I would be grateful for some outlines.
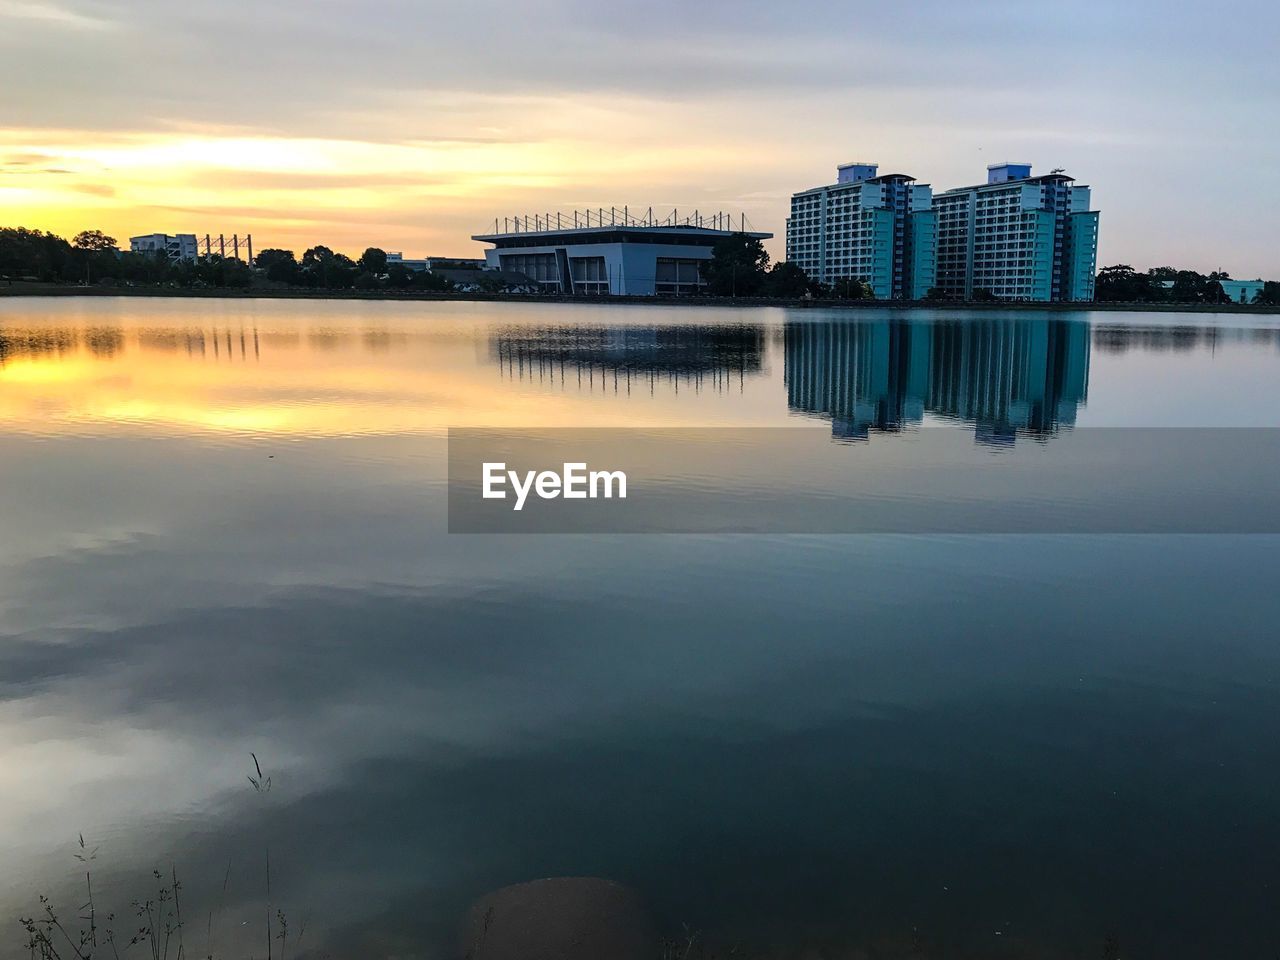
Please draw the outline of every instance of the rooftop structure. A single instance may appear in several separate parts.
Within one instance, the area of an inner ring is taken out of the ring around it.
[[[1004,162],[988,165],[988,185],[1003,183],[1013,180],[1026,179],[1031,176],[1032,164]]]

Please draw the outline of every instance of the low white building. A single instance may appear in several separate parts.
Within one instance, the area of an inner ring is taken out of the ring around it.
[[[168,235],[163,233],[130,237],[130,251],[136,253],[153,253],[157,251],[163,251],[171,262],[186,260],[196,260],[198,256],[198,243],[195,234]]]

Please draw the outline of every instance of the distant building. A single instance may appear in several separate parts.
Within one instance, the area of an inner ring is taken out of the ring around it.
[[[198,256],[198,245],[196,236],[192,234],[169,235],[161,233],[130,237],[130,251],[136,253],[152,253],[163,250],[170,262],[185,260],[196,260]]]
[[[1253,302],[1254,298],[1265,287],[1265,280],[1238,280],[1222,279],[1217,281],[1222,288],[1225,296],[1230,302],[1247,304]],[[1156,281],[1157,285],[1167,291],[1173,292],[1177,281],[1170,279]]]
[[[857,162],[839,165],[836,184],[812,188],[793,195],[786,230],[786,259],[804,269],[811,278],[830,285],[844,279],[866,280],[878,299],[922,299],[935,284],[935,216],[931,209],[932,189],[903,174],[877,175],[878,164]]]
[[[1090,210],[1091,188],[1079,184],[1059,170],[1033,178],[1030,164],[1002,163],[989,166],[987,183],[945,191],[933,197],[933,208],[937,215],[937,285],[953,298],[972,299],[976,291],[986,290],[999,299],[1041,301],[1089,301],[1093,299],[1099,212]]]
[[[1252,303],[1254,299],[1264,288],[1264,281],[1260,279],[1254,280],[1228,280],[1219,280],[1219,282],[1227,298],[1235,303]]]
[[[482,258],[437,257],[411,258],[405,258],[401,252],[387,252],[387,267],[397,264],[416,272],[433,271],[440,268],[455,269],[483,269],[486,265],[486,261]]]
[[[624,209],[580,211],[511,219],[496,225],[493,233],[475,235],[473,239],[494,245],[485,254],[487,267],[521,273],[532,279],[545,292],[579,295],[682,295],[699,293],[704,285],[700,265],[711,258],[716,241],[738,233],[728,215],[696,215],[680,220],[674,213],[660,222],[651,213],[642,218],[632,217]],[[769,239],[771,233],[747,232],[752,238]]]
[[[416,259],[414,258],[405,258],[401,252],[386,252],[387,266],[399,265],[404,267],[409,270],[416,272],[423,272],[429,270],[429,260],[425,258]]]

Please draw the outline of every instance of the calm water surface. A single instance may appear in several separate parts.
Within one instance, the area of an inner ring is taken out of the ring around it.
[[[666,926],[771,956],[1100,957],[1110,937],[1125,957],[1271,957],[1280,952],[1280,541],[1270,536],[448,536],[444,432],[451,426],[820,426],[864,456],[903,433],[947,423],[996,448],[1052,442],[1080,426],[1280,426],[1280,330],[1232,315],[885,313],[526,305],[97,300],[0,300],[0,932],[0,956],[23,952],[17,919],[46,891],[71,915],[81,902],[78,836],[84,835],[101,904],[125,914],[157,866],[183,877],[189,951],[263,952],[264,854],[270,849],[273,900],[304,933],[296,954],[450,957],[458,918],[472,898],[503,884],[549,875],[605,875],[637,886]],[[253,750],[273,783],[265,796],[249,786]]]

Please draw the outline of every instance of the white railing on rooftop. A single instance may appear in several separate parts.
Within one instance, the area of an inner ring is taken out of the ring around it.
[[[622,207],[595,208],[498,218],[494,220],[494,234],[534,233],[576,229],[614,227],[692,227],[705,229],[748,232],[753,228],[744,213],[736,215],[721,211],[706,213],[696,210],[682,217],[676,208],[662,218],[655,214],[652,207],[646,208],[643,214],[632,215],[626,205]]]

